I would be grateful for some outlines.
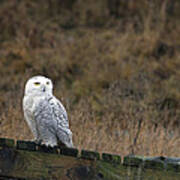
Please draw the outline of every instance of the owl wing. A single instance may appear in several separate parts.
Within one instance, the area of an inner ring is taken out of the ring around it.
[[[57,139],[68,147],[73,147],[72,138],[72,133],[70,129],[69,128],[69,124],[66,110],[65,109],[59,100],[53,96],[47,96],[39,101],[37,104],[38,104],[38,107],[35,107],[34,115],[37,125],[38,133],[39,131],[41,135],[40,139],[45,140],[49,139],[51,147],[52,146],[57,145]]]
[[[52,109],[53,115],[55,120],[57,124],[56,135],[60,141],[66,145],[68,147],[73,147],[72,138],[72,133],[70,129],[69,128],[69,123],[67,113],[63,105],[62,104],[56,97],[53,96],[49,98],[48,101]]]

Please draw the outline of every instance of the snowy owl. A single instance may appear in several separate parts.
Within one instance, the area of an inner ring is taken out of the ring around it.
[[[36,142],[39,143],[44,144],[48,146],[54,147],[60,143],[64,144],[67,147],[73,147],[72,137],[72,133],[70,129],[69,128],[69,124],[67,115],[66,111],[64,107],[61,103],[53,94],[53,85],[51,80],[50,79],[43,76],[36,76],[31,78],[26,82],[23,103],[24,116],[26,121],[34,136]]]

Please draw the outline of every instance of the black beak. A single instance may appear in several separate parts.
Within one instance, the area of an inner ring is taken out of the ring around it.
[[[42,90],[44,93],[46,90],[46,88],[44,86]]]

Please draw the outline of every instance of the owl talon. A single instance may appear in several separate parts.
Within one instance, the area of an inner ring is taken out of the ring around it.
[[[35,143],[40,145],[42,142],[42,140],[34,139],[34,141]]]

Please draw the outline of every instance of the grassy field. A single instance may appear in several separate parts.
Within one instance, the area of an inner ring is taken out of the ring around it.
[[[0,2],[0,77],[0,137],[29,140],[33,138],[23,118],[22,101],[25,81],[32,76],[40,74],[50,77],[54,83],[54,93],[64,104],[68,112],[74,143],[77,148],[81,148],[125,155],[130,154],[180,156],[180,57],[180,2],[176,0],[172,2],[170,0],[148,1],[140,0],[136,2],[132,0],[128,1],[108,0],[90,1],[74,0],[60,1],[56,0],[42,1],[33,1],[9,0]]]

